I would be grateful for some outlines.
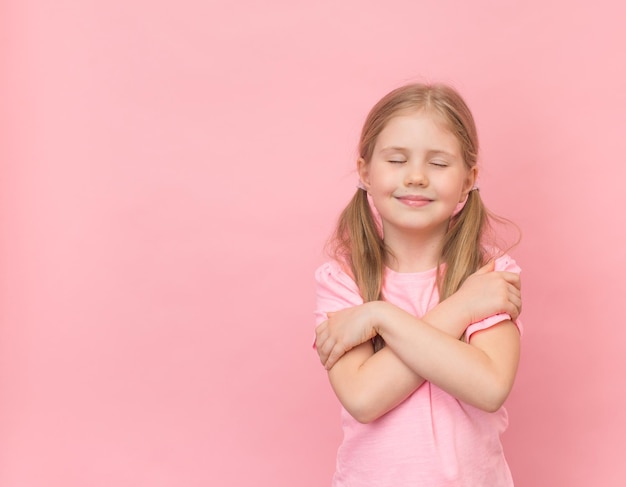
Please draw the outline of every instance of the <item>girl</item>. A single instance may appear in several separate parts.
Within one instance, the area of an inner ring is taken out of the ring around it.
[[[470,111],[458,93],[448,86],[413,84],[391,91],[372,108],[361,133],[357,166],[360,187],[340,217],[332,242],[333,260],[317,269],[316,348],[342,407],[343,441],[338,452],[334,486],[461,486],[494,487],[514,485],[499,442],[508,420],[502,405],[512,387],[519,359],[521,324],[516,321],[521,309],[519,268],[511,258],[486,244],[485,237],[490,221],[476,185],[478,143],[475,125]]]

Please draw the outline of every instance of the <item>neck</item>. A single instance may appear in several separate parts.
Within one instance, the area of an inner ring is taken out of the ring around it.
[[[391,251],[392,255],[388,255],[386,263],[388,267],[397,272],[403,273],[422,272],[436,267],[441,255],[441,249],[443,238],[443,234],[415,235],[396,235],[395,232],[385,232],[385,236],[384,240],[386,245]]]

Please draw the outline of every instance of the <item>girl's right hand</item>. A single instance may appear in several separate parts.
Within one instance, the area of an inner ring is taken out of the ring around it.
[[[322,364],[329,370],[346,352],[359,345],[368,341],[377,334],[374,328],[375,318],[374,311],[378,302],[370,302],[338,311],[327,313],[328,319],[320,324],[316,329],[316,348]]]
[[[495,262],[492,260],[468,277],[457,292],[449,297],[454,299],[456,304],[466,313],[470,324],[480,321],[490,316],[501,313],[507,313],[513,321],[520,315],[522,306],[521,291],[521,282],[519,274],[505,271],[494,271]]]

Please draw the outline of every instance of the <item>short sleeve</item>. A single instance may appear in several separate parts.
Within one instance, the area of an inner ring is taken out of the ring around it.
[[[511,316],[505,313],[501,313],[489,317],[478,322],[472,324],[466,329],[465,336],[466,342],[469,342],[470,338],[473,333],[487,329],[505,320],[511,320]],[[505,271],[509,272],[520,273],[521,269],[517,264],[510,256],[505,254],[495,260],[495,271]],[[519,318],[513,323],[515,323],[521,335],[523,332],[523,327]]]
[[[330,261],[320,266],[315,272],[316,286],[315,323],[316,326],[327,319],[326,313],[340,310],[362,304],[363,300],[356,284],[352,278],[344,271],[336,261]]]
[[[340,266],[336,261],[330,261],[320,266],[315,272],[316,286],[316,301],[314,314],[315,320],[316,327],[328,318],[326,313],[340,310],[358,305],[363,303],[358,287],[354,281]],[[313,340],[313,348],[315,348],[316,337],[314,335]]]

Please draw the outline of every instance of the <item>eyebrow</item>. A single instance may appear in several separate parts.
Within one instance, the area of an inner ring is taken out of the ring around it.
[[[385,147],[380,150],[380,152],[385,152],[383,153],[390,152],[406,152],[409,150],[408,149],[404,147],[395,146],[391,146],[389,147]]]
[[[431,150],[427,152],[428,154],[437,155],[445,155],[453,157],[458,157],[458,155],[454,153],[448,151],[442,150]]]
[[[408,148],[397,146],[388,146],[390,147],[385,147],[381,149],[381,153],[396,152],[409,152]],[[438,149],[427,150],[427,154],[432,155],[445,155],[453,157],[458,157],[458,155],[444,150]]]

